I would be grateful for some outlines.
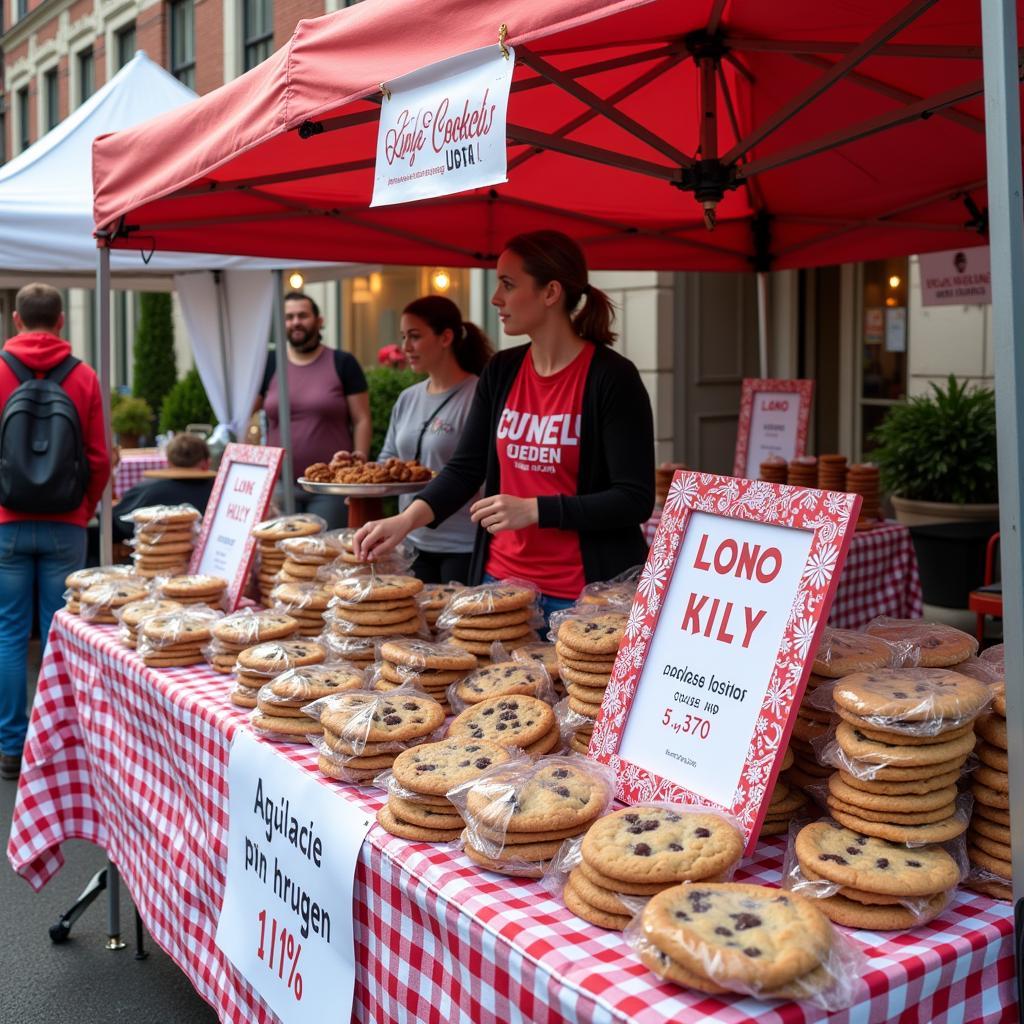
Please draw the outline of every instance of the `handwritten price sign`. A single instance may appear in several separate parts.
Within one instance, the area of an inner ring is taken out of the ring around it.
[[[738,818],[750,841],[756,837],[791,726],[790,715],[804,689],[819,631],[824,627],[860,502],[860,497],[703,474],[677,472],[643,573],[589,751],[616,769],[619,796],[628,802],[661,799],[720,807]]]
[[[259,911],[258,918],[260,927],[257,957],[265,962],[270,971],[275,971],[275,953],[278,949],[276,974],[279,979],[284,980],[286,966],[288,970],[287,987],[294,995],[296,1002],[302,1001],[303,979],[298,969],[302,948],[301,943],[297,943],[293,934],[285,926],[279,926],[276,918],[270,917],[270,927],[269,944],[267,944],[267,925],[268,915],[266,909]]]

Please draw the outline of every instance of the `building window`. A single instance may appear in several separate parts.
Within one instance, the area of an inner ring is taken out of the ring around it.
[[[136,25],[133,21],[117,30],[115,37],[115,48],[117,64],[117,70],[123,67],[134,57],[136,49]]]
[[[7,159],[6,126],[6,113],[2,101],[2,97],[0,97],[0,164],[6,163]]]
[[[194,25],[194,0],[174,0],[170,5],[170,70],[177,79],[190,88],[195,88],[195,48]]]
[[[78,52],[77,59],[78,102],[80,104],[89,98],[95,90],[94,59],[92,46]]]
[[[58,68],[54,67],[45,72],[43,81],[44,89],[44,113],[46,131],[52,130],[60,121],[59,109]]]
[[[272,0],[243,0],[244,70],[250,70],[271,55],[273,44],[273,27]]]
[[[16,19],[19,20],[25,17],[28,12],[28,0],[17,0],[16,5]]]
[[[31,143],[29,125],[29,91],[28,86],[23,86],[16,94],[17,103],[18,135],[19,143],[17,151],[21,152],[28,148]]]

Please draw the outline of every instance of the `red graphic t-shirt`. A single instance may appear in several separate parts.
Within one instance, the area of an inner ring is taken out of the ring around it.
[[[576,495],[578,486],[580,424],[584,386],[595,349],[588,343],[567,367],[548,377],[535,372],[531,350],[527,354],[511,388],[497,430],[497,448],[500,471],[500,493],[521,497],[536,497],[546,495]],[[512,577],[534,583],[544,595],[576,599],[585,583],[578,533],[570,531],[532,526],[523,529],[497,533],[492,537],[486,571],[497,579]]]

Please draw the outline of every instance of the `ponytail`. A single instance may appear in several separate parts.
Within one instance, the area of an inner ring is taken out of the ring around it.
[[[550,230],[543,230],[516,235],[504,247],[522,258],[524,270],[542,286],[554,281],[559,281],[565,296],[565,309],[577,334],[584,340],[596,345],[612,345],[618,336],[611,329],[615,316],[614,307],[608,295],[588,282],[588,272],[583,251],[573,239],[561,232]],[[581,299],[586,300],[577,312]]]
[[[403,309],[403,313],[418,317],[426,323],[435,334],[440,335],[446,330],[451,330],[453,338],[451,349],[457,364],[465,372],[479,376],[493,354],[493,348],[487,336],[476,324],[463,320],[458,306],[450,299],[437,295],[427,295],[413,301]]]

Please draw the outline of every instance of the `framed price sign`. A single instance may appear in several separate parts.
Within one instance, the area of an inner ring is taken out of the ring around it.
[[[787,461],[805,454],[809,420],[814,387],[814,380],[746,379],[742,383],[741,400],[733,472],[734,476],[756,480],[762,462],[773,456],[780,457]]]
[[[806,681],[858,517],[860,496],[684,471],[676,473],[643,571],[590,745],[590,755],[615,768],[618,797],[629,803],[655,799],[721,808],[739,819],[749,845],[756,839]]]
[[[226,598],[228,611],[236,608],[243,592],[255,549],[255,541],[251,533],[252,528],[266,517],[284,453],[282,448],[229,444],[225,449],[202,523],[201,532],[192,557],[190,572],[218,576],[229,581]]]

